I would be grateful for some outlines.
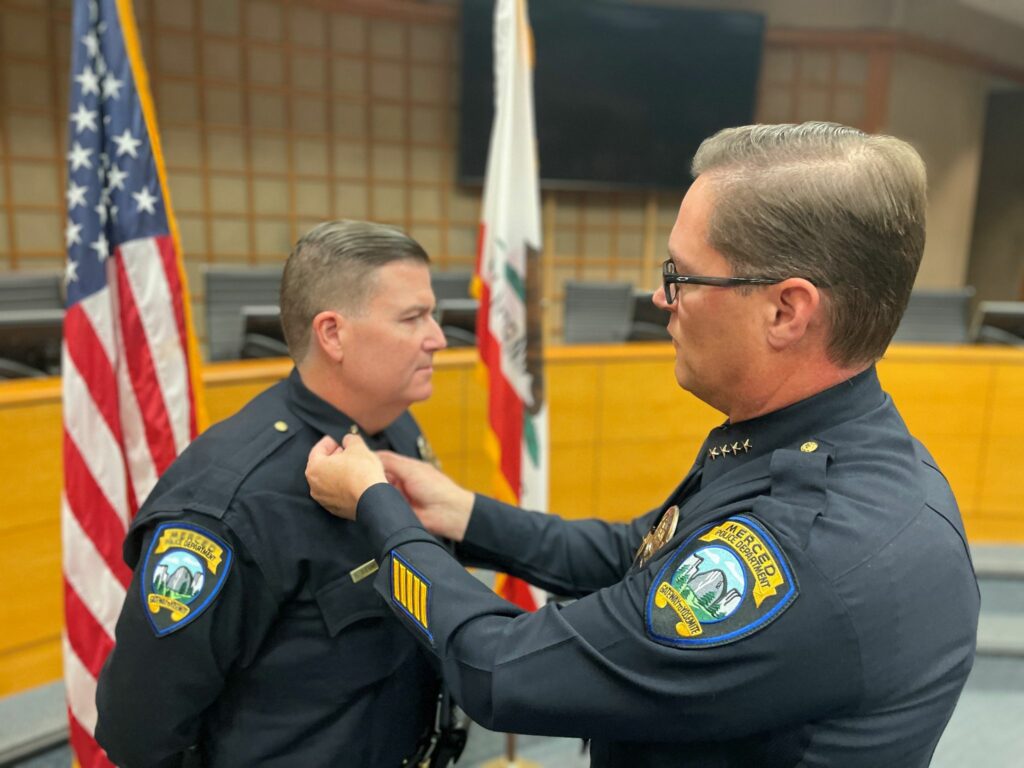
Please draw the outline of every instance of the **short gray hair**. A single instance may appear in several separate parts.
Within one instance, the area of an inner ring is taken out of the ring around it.
[[[725,256],[737,276],[804,277],[823,287],[824,306],[829,323],[828,357],[837,364],[850,366],[878,360],[891,341],[907,304],[925,246],[926,175],[923,161],[911,145],[891,136],[873,135],[832,123],[810,122],[801,124],[757,125],[726,129],[704,141],[693,158],[693,177],[706,173],[715,197],[708,238],[711,245]]]
[[[319,312],[329,309],[352,315],[360,314],[372,294],[376,270],[388,263],[405,260],[429,265],[429,257],[421,245],[397,228],[370,222],[339,220],[319,224],[303,236],[296,244],[285,265],[280,289],[280,306],[282,326],[291,357],[298,363],[305,357],[309,346],[312,320]]]

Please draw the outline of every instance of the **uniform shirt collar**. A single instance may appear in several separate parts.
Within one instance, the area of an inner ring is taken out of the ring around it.
[[[340,444],[346,434],[355,433],[361,435],[372,449],[378,450],[391,447],[391,442],[388,438],[389,427],[374,435],[368,435],[353,419],[324,400],[307,388],[300,377],[297,368],[293,368],[287,380],[288,398],[293,410],[303,421],[320,434],[329,435]]]
[[[776,411],[745,421],[734,424],[728,422],[712,430],[702,447],[697,463],[703,463],[702,487],[729,471],[781,448],[788,448],[810,452],[825,448],[821,441],[821,433],[833,425],[848,421],[878,406],[884,398],[874,364],[866,370],[847,380],[808,398]]]

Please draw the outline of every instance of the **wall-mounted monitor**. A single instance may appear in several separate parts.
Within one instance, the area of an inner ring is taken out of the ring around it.
[[[660,187],[678,190],[688,186],[691,158],[702,140],[725,127],[753,123],[764,28],[761,14],[642,5],[615,0],[534,0],[529,7],[536,51],[534,89],[541,183],[545,188]],[[493,117],[493,0],[463,0],[461,26],[461,89],[458,173],[460,183],[477,184],[483,180]]]

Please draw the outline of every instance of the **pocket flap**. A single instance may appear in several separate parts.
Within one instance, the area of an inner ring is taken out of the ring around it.
[[[329,634],[333,637],[352,624],[360,621],[388,616],[390,612],[382,599],[373,588],[372,579],[364,579],[357,583],[353,581],[350,575],[346,574],[320,587],[315,593],[315,598],[322,614]]]

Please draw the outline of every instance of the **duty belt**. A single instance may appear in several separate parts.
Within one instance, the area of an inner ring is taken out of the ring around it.
[[[466,744],[468,720],[453,706],[450,694],[443,686],[438,696],[438,701],[434,725],[420,741],[413,755],[403,760],[402,766],[421,768],[446,768],[449,764],[458,760]]]

